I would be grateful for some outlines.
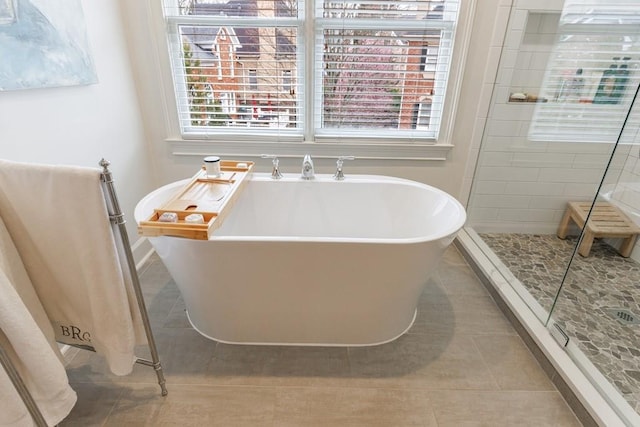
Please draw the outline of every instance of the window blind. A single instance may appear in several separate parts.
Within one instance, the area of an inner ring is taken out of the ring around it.
[[[316,0],[246,0],[165,0],[164,6],[180,125],[184,134],[259,134],[310,140],[326,138],[380,138],[435,140],[441,124],[453,47],[453,39],[458,13],[458,0],[344,0],[333,2]]]
[[[297,1],[246,1],[242,0],[212,1],[179,0],[163,2],[168,25],[169,45],[180,126],[184,135],[230,133],[236,135],[263,133],[275,133],[301,139],[300,99],[303,92],[300,77],[284,72],[298,69],[299,22]]]
[[[541,92],[544,103],[537,103],[529,133],[530,139],[545,141],[615,142],[622,126],[636,89],[640,81],[640,39],[638,29],[640,22],[640,11],[636,1],[610,0],[605,1],[585,0],[566,0],[560,16],[557,39],[551,53]]]

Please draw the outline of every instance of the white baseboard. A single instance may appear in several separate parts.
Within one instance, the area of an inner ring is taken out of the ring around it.
[[[136,268],[139,272],[142,266],[154,252],[152,245],[146,237],[141,237],[133,244],[131,248],[136,265]]]

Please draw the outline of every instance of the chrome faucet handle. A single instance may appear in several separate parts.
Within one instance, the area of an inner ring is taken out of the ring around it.
[[[339,156],[337,160],[336,165],[337,169],[336,172],[333,177],[336,180],[344,180],[345,178],[343,171],[343,166],[344,160],[355,160],[355,156]]]
[[[313,161],[310,155],[306,154],[304,157],[302,165],[302,171],[301,178],[305,180],[310,180],[314,179],[315,172],[314,171],[314,166]]]
[[[267,158],[272,159],[272,164],[273,166],[272,171],[271,178],[275,180],[280,179],[284,176],[282,174],[279,170],[279,160],[277,156],[276,155],[262,154],[261,157],[263,158]]]

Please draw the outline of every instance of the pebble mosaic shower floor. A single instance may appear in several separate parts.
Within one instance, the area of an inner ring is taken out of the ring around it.
[[[614,314],[622,311],[631,315],[636,322],[640,322],[640,264],[621,256],[607,244],[596,240],[589,256],[585,258],[577,255],[572,263],[552,318],[562,325],[571,338],[598,369],[621,393],[633,408],[640,413],[640,323],[623,323],[632,319],[623,314],[621,319]],[[562,240],[553,235],[499,234],[483,234],[479,235],[527,290],[547,311],[551,308],[576,243],[576,237]]]

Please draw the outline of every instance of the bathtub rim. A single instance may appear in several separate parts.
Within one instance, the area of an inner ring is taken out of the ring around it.
[[[443,196],[453,203],[457,217],[457,221],[442,232],[415,237],[403,238],[373,238],[339,237],[285,236],[219,236],[214,233],[208,240],[195,240],[204,242],[209,241],[229,241],[290,242],[331,242],[354,243],[389,244],[413,244],[436,241],[449,238],[454,238],[466,223],[467,215],[465,208],[454,196],[434,186],[403,178],[383,175],[359,174],[353,174],[341,181],[335,180],[331,174],[316,174],[313,180],[302,180],[298,174],[285,173],[281,179],[273,180],[269,173],[253,173],[246,179],[252,181],[280,183],[281,182],[292,182],[304,184],[325,183],[334,183],[338,185],[345,183],[369,183],[392,182],[420,188]],[[134,218],[137,224],[147,219],[152,214],[152,209],[143,209],[148,201],[164,191],[170,192],[166,199],[160,201],[161,204],[174,193],[168,191],[174,188],[178,189],[188,183],[191,177],[166,184],[145,195],[136,205],[134,211]],[[156,236],[162,237],[181,238],[178,236]]]

